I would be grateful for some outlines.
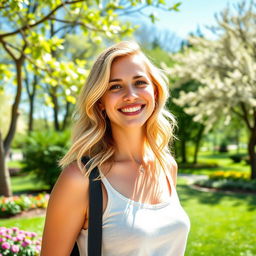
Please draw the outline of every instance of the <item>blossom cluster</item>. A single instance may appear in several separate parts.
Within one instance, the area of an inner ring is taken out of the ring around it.
[[[27,231],[19,230],[19,228],[15,227],[12,228],[0,227],[0,256],[8,255],[9,256],[36,256],[40,254],[41,246],[41,238],[38,237],[36,233]]]
[[[26,195],[7,197],[0,197],[0,217],[8,217],[19,213],[23,211],[29,210],[35,208],[46,208],[48,203],[49,195],[49,194],[42,193],[35,196],[31,195]]]
[[[248,180],[250,176],[249,173],[234,171],[218,171],[211,173],[209,176],[209,178],[214,179],[231,179],[235,180],[240,179],[244,179]]]

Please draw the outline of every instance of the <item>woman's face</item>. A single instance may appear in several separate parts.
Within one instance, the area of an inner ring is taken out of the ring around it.
[[[135,55],[120,57],[114,60],[111,67],[111,71],[108,89],[100,100],[100,107],[105,110],[107,115],[110,120],[112,129],[116,127],[121,127],[125,128],[132,127],[142,127],[154,111],[155,103],[155,87],[152,83],[148,74],[146,68],[140,55],[135,54]]]

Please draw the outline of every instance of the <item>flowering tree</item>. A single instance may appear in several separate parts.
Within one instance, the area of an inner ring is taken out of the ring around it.
[[[209,40],[199,37],[190,37],[189,42],[192,47],[187,48],[182,52],[172,56],[178,64],[167,70],[171,76],[178,76],[180,85],[189,80],[196,80],[202,84],[196,91],[188,92],[181,91],[178,99],[174,100],[175,103],[185,107],[185,111],[189,114],[194,115],[194,120],[202,123],[206,125],[206,132],[210,130],[212,126],[223,117],[225,118],[225,125],[229,125],[231,118],[235,115],[245,124],[249,132],[248,145],[248,152],[250,157],[251,173],[251,178],[256,180],[256,156],[255,152],[256,138],[256,34],[256,20],[255,3],[252,1],[249,5],[244,2],[236,6],[236,15],[232,14],[233,9],[227,8],[218,16],[216,16],[218,26],[212,29],[220,35],[217,40]]]

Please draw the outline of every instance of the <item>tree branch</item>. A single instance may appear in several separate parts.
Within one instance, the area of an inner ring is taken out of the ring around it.
[[[10,49],[7,47],[7,43],[0,37],[0,41],[2,44],[7,53],[9,54],[14,61],[17,61],[17,59]]]
[[[63,23],[73,25],[73,26],[78,25],[86,27],[87,29],[99,32],[104,32],[104,30],[98,29],[91,27],[84,23],[83,22],[75,21],[62,20],[57,18],[52,18],[52,17],[48,19]],[[56,31],[55,32],[56,34]]]
[[[70,25],[67,25],[63,26],[58,29],[54,31],[52,35],[54,36],[55,35],[59,32],[62,31],[62,30],[70,27]],[[67,34],[66,32],[65,34]]]
[[[5,5],[4,7],[4,4],[8,3],[8,0],[4,1],[3,0],[1,4],[0,2],[0,9],[4,9],[10,7],[10,5]]]
[[[63,2],[59,5],[57,6],[44,17],[38,21],[33,24],[30,25],[28,24],[12,32],[1,34],[0,35],[0,39],[3,38],[17,34],[21,32],[21,31],[25,31],[38,25],[49,19],[56,11],[66,5],[73,4],[80,2],[86,1],[84,0],[76,0],[74,1],[67,1]]]

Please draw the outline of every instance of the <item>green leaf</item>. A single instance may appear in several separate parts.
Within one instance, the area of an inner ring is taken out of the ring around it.
[[[177,3],[168,9],[169,10],[180,11],[179,8],[181,6],[181,2]]]

